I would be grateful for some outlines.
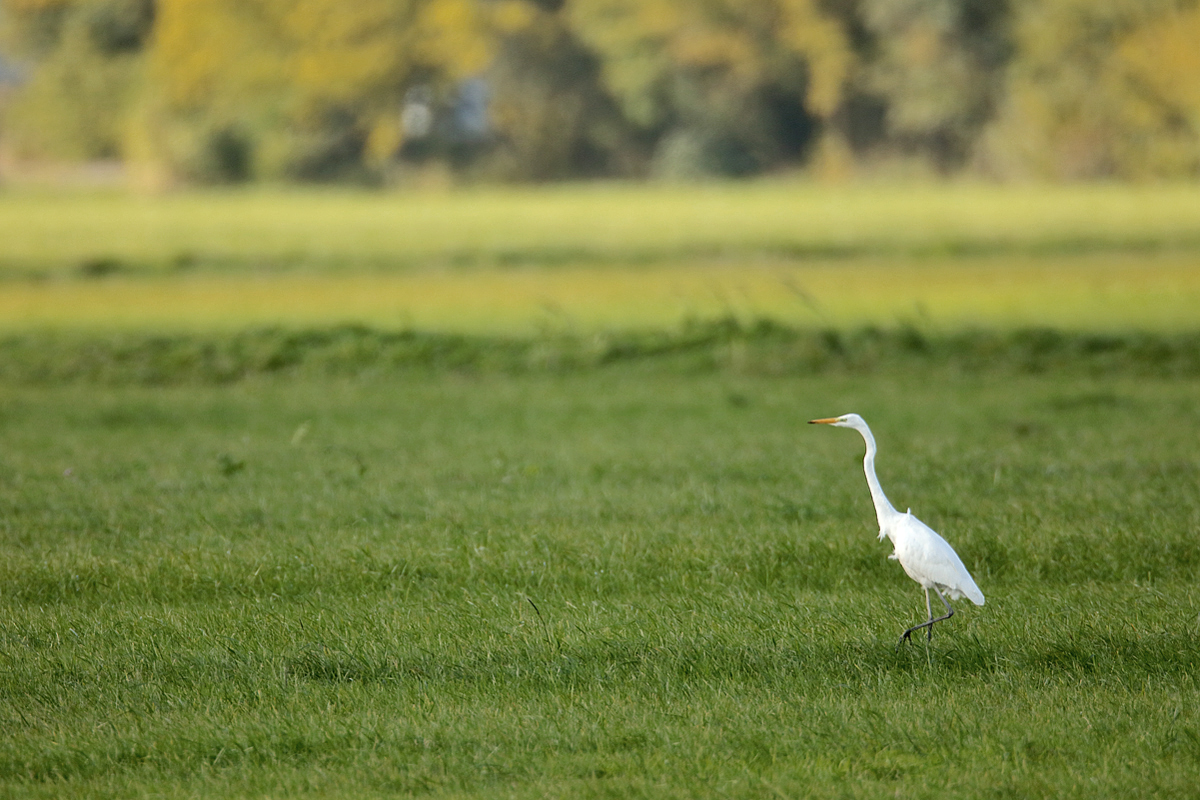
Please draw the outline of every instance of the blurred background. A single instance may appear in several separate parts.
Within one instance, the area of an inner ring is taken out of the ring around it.
[[[2,0],[0,9],[0,176],[10,179],[49,174],[149,188],[262,181],[398,186],[453,182],[537,182],[604,177],[690,179],[802,172],[823,179],[965,175],[1007,180],[1182,179],[1200,175],[1200,5],[1193,0],[355,0]]]

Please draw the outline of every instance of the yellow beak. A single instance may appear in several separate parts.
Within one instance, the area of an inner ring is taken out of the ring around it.
[[[809,420],[809,424],[832,424],[837,422],[839,420],[836,418],[824,418],[822,419]]]

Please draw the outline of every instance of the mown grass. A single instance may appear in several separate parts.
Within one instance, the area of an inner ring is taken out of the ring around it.
[[[442,193],[368,194],[363,192],[255,190],[144,196],[111,194],[0,192],[0,273],[12,276],[90,276],[219,270],[312,271],[499,266],[641,265],[712,258],[912,256],[1065,255],[1095,252],[1196,253],[1200,246],[1200,189],[1194,186],[988,186],[983,184],[837,187],[789,182],[756,182],[695,187],[615,185],[460,190]]]
[[[0,713],[0,792],[15,796],[737,796],[1190,796],[1200,755],[1195,676],[1200,660],[1200,499],[1194,439],[1200,412],[1195,374],[1141,373],[1124,360],[1093,369],[1029,371],[986,360],[971,371],[885,349],[846,368],[777,370],[775,339],[746,337],[736,362],[672,348],[556,369],[511,369],[486,360],[453,366],[381,361],[374,369],[249,371],[227,382],[142,387],[133,379],[5,383],[0,392]],[[806,419],[854,409],[876,427],[884,488],[951,539],[989,598],[984,608],[965,607],[926,644],[895,649],[896,636],[923,613],[920,594],[876,540],[856,435],[805,426]]]
[[[240,331],[249,326],[312,327],[351,324],[380,328],[528,337],[546,332],[584,334],[609,331],[675,329],[690,321],[729,316],[746,322],[765,318],[790,326],[847,328],[904,324],[937,333],[969,326],[1003,330],[1035,326],[1094,332],[1193,331],[1200,306],[1200,255],[1095,254],[1086,256],[839,260],[816,263],[770,260],[657,264],[634,268],[609,265],[518,269],[421,270],[392,274],[205,274],[169,277],[0,283],[0,331],[47,330],[159,332]]]

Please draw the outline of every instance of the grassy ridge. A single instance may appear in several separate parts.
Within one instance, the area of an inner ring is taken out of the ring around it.
[[[1199,753],[1195,689],[1200,465],[1185,431],[1200,423],[1195,379],[890,369],[794,376],[663,368],[637,360],[570,372],[405,371],[344,378],[262,375],[231,385],[161,388],[61,384],[0,389],[0,649],[1,787],[19,796],[182,794],[360,796],[757,796],[792,795],[1182,796],[1190,792]],[[986,607],[966,607],[925,646],[894,649],[897,633],[924,613],[919,592],[875,540],[857,436],[803,425],[806,418],[855,409],[868,416],[880,437],[880,476],[893,501],[918,513],[952,540],[989,598]]]
[[[746,326],[734,318],[705,323],[694,322],[674,331],[617,332],[580,336],[563,333],[524,338],[508,338],[377,330],[353,326],[313,330],[255,329],[233,334],[186,335],[30,333],[0,338],[0,380],[14,384],[103,383],[119,385],[225,384],[264,375],[318,378],[379,375],[414,370],[477,373],[563,373],[592,370],[618,364],[636,364],[642,369],[756,375],[852,373],[865,374],[917,370],[971,374],[1091,374],[1195,377],[1200,374],[1200,336],[1193,334],[1070,334],[1044,328],[1004,332],[972,330],[933,335],[912,327],[844,331],[787,328],[765,319]]]

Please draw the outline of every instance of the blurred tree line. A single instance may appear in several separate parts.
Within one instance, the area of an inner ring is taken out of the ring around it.
[[[256,179],[394,181],[437,168],[473,179],[540,180],[595,176],[735,176],[799,167],[834,176],[896,169],[1056,179],[1196,177],[1200,174],[1200,0],[354,0],[0,0],[3,53],[27,67],[27,78],[4,104],[0,135],[17,157],[78,160],[117,158],[159,179],[218,182]]]

